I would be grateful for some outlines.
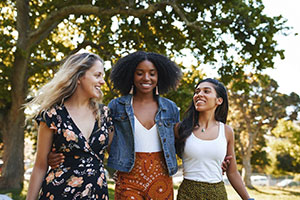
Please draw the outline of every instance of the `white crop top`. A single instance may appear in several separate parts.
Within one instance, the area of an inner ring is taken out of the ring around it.
[[[184,178],[187,179],[201,182],[214,183],[221,182],[223,179],[221,165],[226,155],[227,149],[227,142],[225,134],[224,124],[221,122],[219,122],[219,134],[217,138],[213,140],[203,140],[198,138],[192,133],[186,140],[183,156]]]
[[[158,152],[162,150],[161,143],[159,138],[157,129],[156,124],[150,129],[149,130],[144,127],[134,115],[134,121],[135,127],[134,134],[135,152]]]

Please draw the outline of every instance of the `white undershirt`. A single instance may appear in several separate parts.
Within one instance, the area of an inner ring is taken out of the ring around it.
[[[135,152],[158,152],[162,150],[160,140],[159,138],[157,128],[155,123],[150,130],[146,129],[139,121],[136,117],[135,115],[134,117],[134,122],[135,126],[134,135],[135,148]]]
[[[223,179],[221,165],[225,157],[227,150],[227,142],[225,134],[224,124],[221,122],[219,122],[219,133],[217,138],[213,140],[203,140],[196,137],[193,133],[187,138],[183,154],[184,178],[187,179],[202,182],[214,183],[221,182]]]

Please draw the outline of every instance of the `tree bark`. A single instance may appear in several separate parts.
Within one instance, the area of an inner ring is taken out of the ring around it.
[[[254,188],[251,182],[251,180],[250,178],[252,173],[251,158],[251,151],[253,144],[253,134],[249,133],[248,132],[249,136],[249,142],[247,146],[246,145],[245,155],[243,157],[243,162],[242,177],[247,188],[253,189]]]
[[[12,89],[11,94],[12,102],[9,110],[6,117],[2,121],[1,131],[3,135],[3,141],[4,145],[3,158],[4,163],[2,171],[2,176],[0,179],[0,189],[21,189],[23,184],[24,164],[24,118],[25,120],[24,110],[21,108],[24,102],[26,90],[26,70],[29,52],[25,51],[17,50],[15,54],[15,59],[13,68],[12,83]]]

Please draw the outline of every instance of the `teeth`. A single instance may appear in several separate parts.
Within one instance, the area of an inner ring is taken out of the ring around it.
[[[101,90],[101,88],[97,86],[95,87],[97,90]]]
[[[142,86],[151,86],[151,84],[142,84]]]

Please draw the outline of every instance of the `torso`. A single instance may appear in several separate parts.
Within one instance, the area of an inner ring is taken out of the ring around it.
[[[134,114],[139,121],[145,128],[149,130],[150,129],[155,125],[155,116],[157,112],[158,108],[157,102],[155,100],[151,101],[144,102],[138,101],[133,98],[133,106]]]
[[[76,110],[66,105],[65,106],[65,107],[70,116],[85,138],[86,140],[90,140],[89,139],[94,127],[95,121],[96,120],[92,110],[88,108],[86,109]]]
[[[50,170],[47,174],[43,183],[40,199],[64,199],[103,199],[108,198],[106,178],[105,177],[103,161],[104,157],[104,150],[106,149],[108,142],[108,129],[111,125],[105,116],[104,123],[101,123],[101,127],[98,127],[98,123],[93,119],[93,127],[88,141],[81,132],[79,126],[69,114],[67,110],[64,106],[56,106],[46,113],[46,124],[54,130],[53,147],[55,147],[57,151],[63,153],[65,156],[65,160],[58,168]],[[83,125],[81,129],[87,130]],[[83,124],[81,120],[79,124]],[[78,118],[75,119],[79,122]]]
[[[224,159],[226,155],[227,149],[227,140],[225,134],[225,129],[223,123],[219,122],[220,125],[217,128],[215,137],[210,137],[213,139],[208,139],[207,140],[208,136],[204,137],[205,133],[199,134],[192,133],[186,140],[185,146],[183,154],[184,178],[191,180],[198,181],[202,182],[215,183],[222,181],[222,173],[221,164]],[[200,138],[197,136],[203,136]]]

